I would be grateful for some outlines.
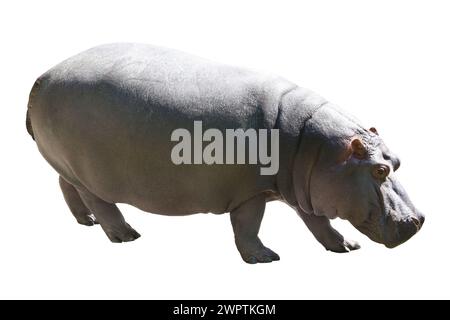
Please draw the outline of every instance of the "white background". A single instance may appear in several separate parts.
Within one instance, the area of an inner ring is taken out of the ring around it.
[[[447,203],[449,175],[449,56],[450,7],[443,1],[245,1],[63,1],[42,1],[8,1],[2,5],[0,23],[1,42],[0,57],[1,167],[0,258],[0,298],[114,298],[199,299],[232,298],[240,299],[363,298],[450,298],[450,228]],[[345,222],[335,221],[338,229],[348,237],[360,242],[362,250],[348,254],[328,253],[317,243],[293,211],[281,203],[268,204],[260,235],[265,243],[280,254],[282,261],[266,265],[248,265],[242,262],[235,247],[228,215],[200,215],[174,218],[147,214],[129,206],[120,205],[129,223],[143,235],[137,242],[117,245],[110,243],[98,226],[89,228],[76,224],[65,204],[59,189],[57,175],[43,159],[25,129],[25,114],[29,90],[38,76],[63,59],[95,45],[120,41],[149,43],[176,48],[219,61],[274,72],[317,92],[361,119],[368,126],[376,126],[390,148],[402,158],[402,168],[397,172],[414,202],[428,217],[421,232],[404,245],[392,250],[371,242]]]

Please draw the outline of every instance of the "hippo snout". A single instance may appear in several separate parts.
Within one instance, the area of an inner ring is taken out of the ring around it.
[[[396,236],[386,241],[385,246],[389,248],[393,248],[400,245],[408,240],[418,232],[422,227],[425,221],[425,216],[421,213],[416,213],[416,214],[403,221],[397,222],[394,223],[395,232]]]
[[[416,217],[411,217],[412,222],[414,223],[417,229],[417,231],[419,231],[423,225],[425,221],[425,216],[423,214],[419,213]]]

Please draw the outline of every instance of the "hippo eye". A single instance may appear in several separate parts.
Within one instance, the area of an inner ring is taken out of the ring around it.
[[[375,178],[379,180],[384,181],[389,174],[390,173],[390,169],[388,166],[384,165],[379,165],[375,166],[372,172],[372,174]]]

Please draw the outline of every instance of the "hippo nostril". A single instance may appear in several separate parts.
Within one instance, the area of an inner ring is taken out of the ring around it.
[[[421,215],[423,216],[420,216],[419,221],[420,219],[421,227],[423,225],[425,220],[425,216]]]
[[[412,221],[415,225],[417,229],[418,230],[419,230],[422,224],[422,222],[418,219],[414,217],[411,218]]]

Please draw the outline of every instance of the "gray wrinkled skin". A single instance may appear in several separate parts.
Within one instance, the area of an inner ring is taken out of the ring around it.
[[[279,261],[279,255],[264,246],[258,236],[266,202],[279,199],[294,208],[317,239],[328,251],[345,252],[360,248],[357,243],[346,239],[330,226],[330,220],[337,217],[349,220],[355,227],[374,241],[393,247],[405,242],[421,228],[424,218],[415,208],[394,175],[400,163],[397,157],[389,151],[374,129],[368,131],[333,105],[314,93],[278,77],[215,63],[173,50],[138,44],[111,44],[93,48],[63,62],[40,77],[31,91],[27,117],[27,129],[34,138],[41,153],[60,176],[60,184],[65,200],[78,222],[85,225],[99,224],[112,242],[132,241],[139,237],[138,233],[126,223],[115,203],[127,203],[149,212],[166,215],[186,215],[204,212],[221,213],[230,212],[237,247],[243,259],[249,263]],[[261,176],[258,165],[174,165],[170,159],[171,149],[177,143],[170,141],[171,132],[179,127],[192,130],[194,120],[202,120],[204,129],[217,128],[223,132],[228,128],[280,129],[280,170],[276,176]]]

